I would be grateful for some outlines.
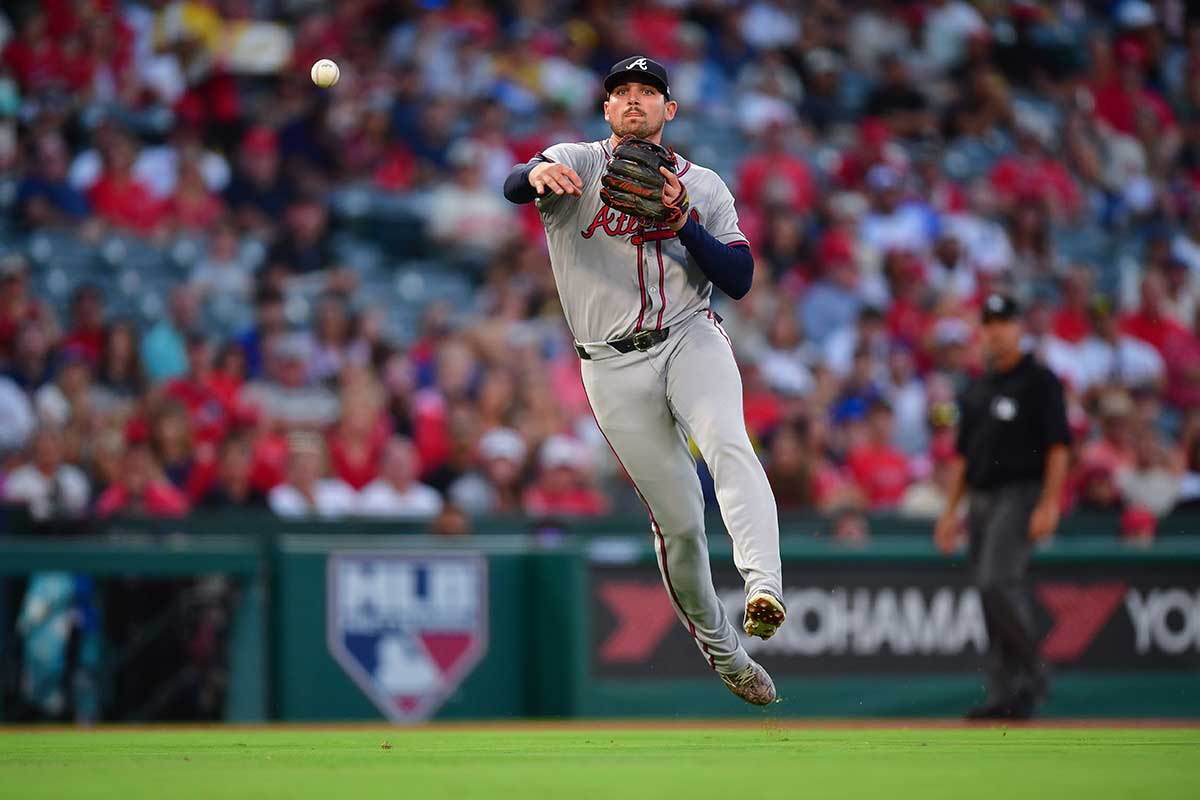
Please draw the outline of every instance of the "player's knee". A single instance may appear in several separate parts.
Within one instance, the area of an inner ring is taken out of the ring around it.
[[[651,526],[652,534],[656,537],[661,535],[662,539],[674,549],[679,548],[694,548],[707,547],[707,541],[705,531],[702,523],[690,521],[673,524],[655,524]]]

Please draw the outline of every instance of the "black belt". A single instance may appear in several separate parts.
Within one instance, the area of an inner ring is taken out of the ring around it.
[[[607,341],[605,344],[620,353],[625,354],[635,351],[645,351],[667,339],[670,327],[654,330],[640,331],[630,336],[620,339]],[[576,344],[576,349],[580,358],[584,360],[591,360],[591,357],[581,345]]]

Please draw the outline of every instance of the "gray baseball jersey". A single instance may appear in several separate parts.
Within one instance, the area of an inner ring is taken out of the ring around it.
[[[666,590],[676,612],[710,666],[721,673],[736,673],[750,662],[737,628],[728,618],[712,584],[704,519],[704,499],[687,439],[694,441],[712,472],[722,516],[734,544],[734,559],[750,593],[763,588],[782,598],[776,505],[766,475],[750,442],[744,422],[741,378],[727,337],[709,306],[712,286],[671,230],[646,226],[605,206],[599,198],[600,180],[612,150],[608,141],[554,145],[537,157],[571,166],[582,180],[582,197],[551,195],[538,200],[557,286],[569,328],[590,355],[582,364],[583,383],[597,422],[649,511],[656,555]],[[677,174],[686,186],[696,219],[715,237],[726,244],[744,242],[730,192],[715,173],[677,156]],[[668,338],[647,350],[621,354],[602,343],[645,330],[668,329]]]
[[[662,329],[690,317],[709,306],[712,286],[670,229],[644,229],[637,220],[605,206],[599,197],[600,181],[612,152],[610,141],[557,144],[540,153],[539,159],[564,164],[577,172],[583,184],[582,197],[550,195],[538,201],[547,236],[553,269],[567,323],[578,342],[596,342],[621,338],[640,330]],[[710,234],[727,245],[747,241],[739,229],[733,196],[718,175],[677,155],[676,173],[687,189],[693,213]]]

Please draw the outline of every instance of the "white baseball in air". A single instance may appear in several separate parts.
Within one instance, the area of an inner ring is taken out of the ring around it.
[[[329,59],[321,59],[314,63],[311,69],[311,78],[314,84],[322,88],[330,88],[338,82],[340,75],[340,70],[337,64],[333,61]]]

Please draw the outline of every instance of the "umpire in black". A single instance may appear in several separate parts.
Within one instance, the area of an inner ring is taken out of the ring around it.
[[[1058,523],[1062,490],[1068,467],[1069,432],[1062,385],[1054,374],[1021,348],[1023,330],[1018,305],[1009,295],[994,293],[985,299],[982,315],[983,342],[988,364],[988,373],[968,386],[959,399],[960,415],[953,480],[945,511],[935,527],[935,541],[940,551],[949,552],[956,548],[961,525],[957,511],[964,494],[968,502],[967,519],[968,559],[971,578],[980,593],[990,643],[988,700],[967,714],[972,719],[1027,719],[1034,715],[1048,688],[1026,580],[1033,545],[1052,536]]]

